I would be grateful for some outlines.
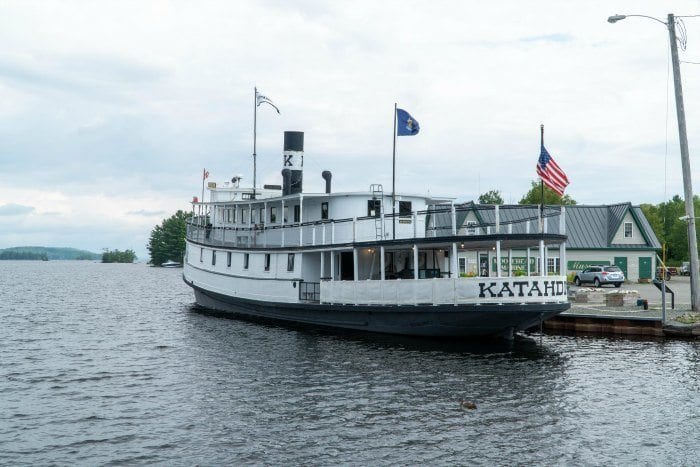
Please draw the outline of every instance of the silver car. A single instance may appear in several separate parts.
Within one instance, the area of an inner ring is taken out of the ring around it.
[[[574,278],[574,283],[578,286],[584,283],[590,283],[597,287],[607,284],[612,284],[618,288],[621,286],[625,279],[624,274],[618,266],[608,266],[602,265],[600,266],[591,266],[576,274]]]

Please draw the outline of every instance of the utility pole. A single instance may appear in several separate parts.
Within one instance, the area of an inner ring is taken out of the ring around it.
[[[685,205],[688,226],[687,230],[690,259],[690,275],[691,307],[692,311],[700,311],[700,296],[698,292],[700,285],[700,263],[698,259],[697,232],[696,234],[694,202],[688,145],[684,105],[681,80],[674,15],[668,14],[667,26],[669,31],[669,36],[671,49],[676,105],[683,178]]]

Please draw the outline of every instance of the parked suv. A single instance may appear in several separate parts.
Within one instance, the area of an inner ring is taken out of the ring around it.
[[[578,287],[583,283],[592,283],[596,288],[606,284],[613,284],[614,286],[619,288],[625,280],[623,271],[617,266],[602,266],[592,266],[585,269],[579,273],[574,277],[574,282]]]

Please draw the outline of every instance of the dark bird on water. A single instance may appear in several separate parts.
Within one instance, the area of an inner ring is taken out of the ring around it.
[[[472,401],[460,400],[460,407],[464,409],[473,410],[477,408],[477,405],[473,402]]]

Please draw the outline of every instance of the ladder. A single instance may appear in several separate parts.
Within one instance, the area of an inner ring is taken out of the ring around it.
[[[377,240],[384,240],[384,227],[382,211],[383,209],[383,188],[382,184],[370,184],[370,190],[372,194],[372,199],[374,206],[375,234]]]

